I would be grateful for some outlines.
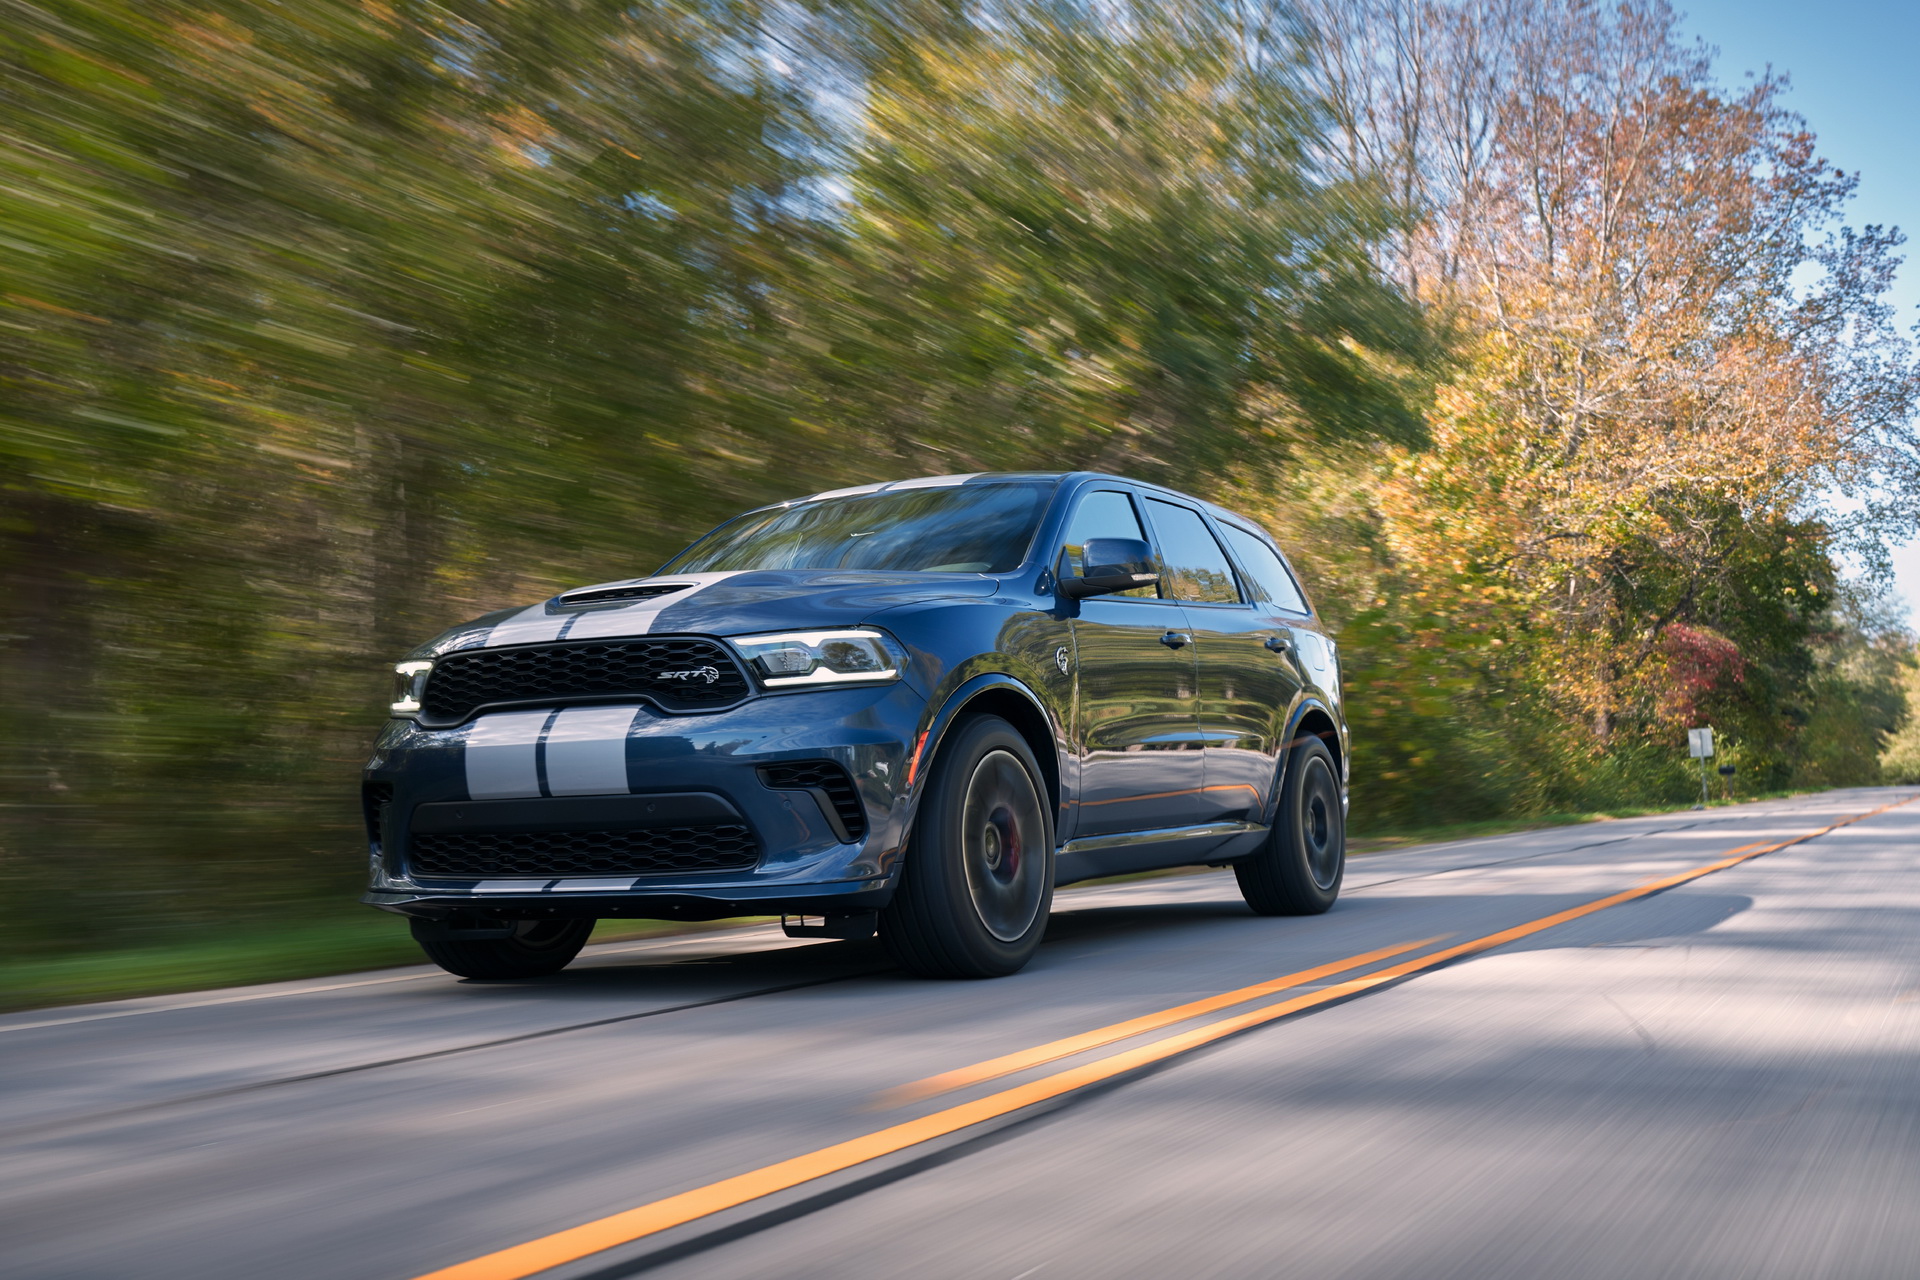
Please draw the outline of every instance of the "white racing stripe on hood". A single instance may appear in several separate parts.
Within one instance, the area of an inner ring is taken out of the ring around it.
[[[596,707],[573,708],[561,711],[547,732],[543,747],[548,793],[555,796],[622,794],[629,793],[626,750],[629,731],[639,710],[638,706]]]
[[[966,473],[918,478],[882,485],[882,491],[890,493],[899,491],[930,488],[957,487],[985,473]]]
[[[567,640],[648,635],[660,615],[675,605],[692,597],[702,590],[749,570],[666,575],[646,580],[645,583],[689,583],[688,589],[646,599],[618,609],[597,610],[576,615],[578,620],[566,633]]]
[[[567,613],[549,614],[544,603],[526,609],[492,628],[478,647],[496,647],[506,645],[537,643],[556,639],[571,617]]]
[[[863,495],[877,492],[886,486],[884,481],[870,484],[843,488],[816,493],[796,501],[807,502],[840,497]]]
[[[707,586],[748,571],[729,571],[667,575],[621,583],[624,587],[660,583],[689,583],[689,589],[635,602],[622,607],[582,612],[570,609],[550,613],[545,603],[527,608],[493,627],[477,647],[486,648],[547,642],[562,638],[599,638],[647,634],[654,619],[665,609]]]

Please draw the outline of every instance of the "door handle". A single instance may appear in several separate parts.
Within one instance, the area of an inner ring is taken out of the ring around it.
[[[1276,636],[1267,638],[1264,642],[1264,647],[1271,652],[1282,654],[1289,653],[1293,645],[1285,638]]]
[[[1178,649],[1190,643],[1191,637],[1184,633],[1169,630],[1160,637],[1160,642],[1168,647]]]

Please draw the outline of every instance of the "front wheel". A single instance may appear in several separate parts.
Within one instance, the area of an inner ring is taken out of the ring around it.
[[[1006,720],[981,714],[957,723],[935,762],[893,902],[879,917],[880,937],[894,961],[910,972],[922,977],[977,978],[1003,976],[1020,970],[1038,947],[1046,925],[1053,889],[1053,830],[1046,786],[1031,748]]]
[[[1262,850],[1233,864],[1244,900],[1258,915],[1308,915],[1326,912],[1337,899],[1344,871],[1344,819],[1337,769],[1328,748],[1317,739],[1307,739],[1292,750],[1282,782],[1282,796],[1275,824]]]
[[[577,956],[597,923],[592,919],[516,920],[509,937],[452,940],[423,937],[416,930],[416,940],[429,959],[447,971],[462,977],[481,979],[507,979],[546,976],[560,971]]]

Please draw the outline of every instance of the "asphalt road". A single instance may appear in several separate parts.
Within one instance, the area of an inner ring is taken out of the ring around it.
[[[449,1268],[447,1280],[600,1276],[986,1278],[1287,1276],[1393,1280],[1661,1277],[1912,1280],[1920,1266],[1920,806],[1895,807],[1654,894],[1541,924],[1597,900],[1819,830],[1917,794],[1884,788],[1441,845],[1356,859],[1337,909],[1311,920],[1251,917],[1224,872],[1065,891],[1039,958],[1017,978],[981,983],[916,983],[891,972],[871,944],[794,943],[765,928],[599,947],[555,980],[487,985],[414,969],[0,1017],[0,1275],[48,1280],[202,1277],[404,1280]],[[1300,973],[1305,978],[1182,1016],[1177,1006]],[[965,1069],[1074,1035],[1086,1038],[992,1068]]]

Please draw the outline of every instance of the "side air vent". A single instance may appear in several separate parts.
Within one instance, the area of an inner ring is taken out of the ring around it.
[[[759,771],[764,783],[772,789],[809,792],[815,799],[836,835],[844,842],[858,841],[867,834],[867,822],[863,807],[851,778],[839,764],[824,759],[761,766]]]
[[[611,603],[625,603],[669,594],[687,589],[690,584],[680,583],[663,584],[644,584],[577,591],[563,594],[558,598],[558,605],[564,607]]]
[[[368,781],[363,783],[362,795],[364,816],[369,844],[376,847],[382,843],[382,827],[385,814],[394,797],[394,786],[391,782]]]

